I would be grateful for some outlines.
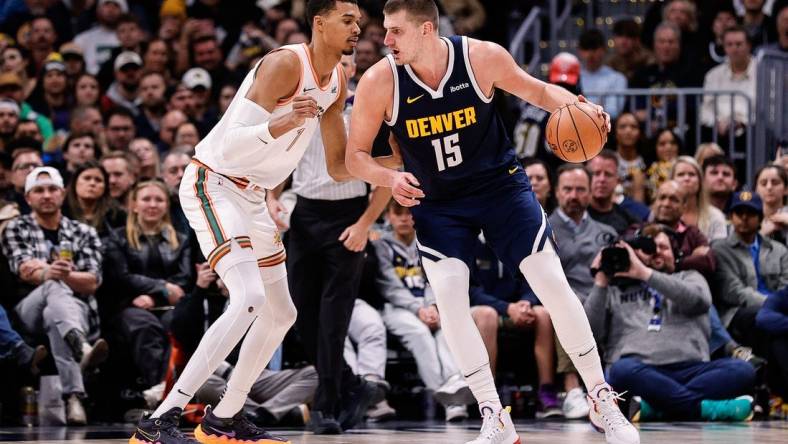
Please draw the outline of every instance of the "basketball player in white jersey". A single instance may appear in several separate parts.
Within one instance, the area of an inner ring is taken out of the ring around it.
[[[250,387],[263,370],[297,316],[288,290],[285,266],[285,254],[279,234],[266,209],[265,190],[274,188],[294,170],[319,123],[322,132],[329,172],[336,179],[349,178],[344,163],[345,129],[342,114],[346,93],[346,80],[339,61],[343,54],[351,54],[358,38],[360,13],[355,0],[309,0],[306,16],[314,31],[310,45],[289,45],[267,54],[246,76],[222,119],[197,146],[194,160],[186,170],[180,186],[180,202],[207,260],[229,289],[230,304],[225,313],[210,327],[170,393],[150,418],[142,419],[130,440],[131,444],[173,444],[194,441],[178,431],[181,412],[195,392],[245,335],[238,360],[221,401],[206,413],[202,423],[195,431],[195,438],[202,443],[275,443],[287,441],[272,436],[246,419],[241,412]],[[382,160],[383,165],[391,165],[391,158]]]
[[[520,440],[507,409],[503,409],[496,390],[485,347],[470,315],[468,294],[473,241],[481,231],[510,271],[521,271],[540,300],[549,311],[558,337],[588,388],[592,424],[605,431],[608,444],[639,444],[639,434],[617,407],[617,395],[605,381],[594,338],[582,306],[568,284],[555,249],[549,224],[516,157],[491,99],[497,87],[550,112],[575,101],[585,101],[562,88],[539,81],[521,69],[506,50],[497,44],[456,36],[441,38],[438,34],[438,10],[433,0],[388,0],[384,7],[385,43],[392,53],[366,71],[357,86],[346,159],[350,173],[375,185],[392,188],[393,198],[412,209],[423,266],[435,293],[446,340],[478,403],[484,419],[480,435],[467,444],[520,444]],[[395,134],[407,173],[379,167],[369,154],[373,140],[384,120]],[[605,118],[609,130],[609,117],[596,105],[597,116]]]

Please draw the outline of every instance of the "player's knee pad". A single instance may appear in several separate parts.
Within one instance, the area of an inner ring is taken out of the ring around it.
[[[256,316],[260,314],[260,310],[266,302],[266,293],[262,282],[257,273],[256,260],[251,262],[245,261],[236,264],[226,270],[224,275],[223,280],[229,291],[230,299],[230,306],[228,310],[232,309],[236,307],[247,312],[250,316]]]
[[[271,318],[278,326],[287,330],[295,323],[297,315],[297,311],[290,295],[285,272],[282,276],[275,280],[268,282],[264,276],[267,304],[267,309],[269,309]],[[279,264],[283,270],[285,264]],[[261,267],[261,275],[264,270]]]

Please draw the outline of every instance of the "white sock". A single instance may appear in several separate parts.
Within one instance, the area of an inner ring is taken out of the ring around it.
[[[155,419],[174,407],[184,408],[198,390],[238,343],[259,313],[265,301],[265,294],[262,281],[258,279],[249,279],[249,276],[259,276],[256,260],[250,250],[239,248],[229,253],[225,258],[237,252],[242,255],[244,250],[249,253],[249,260],[232,265],[220,274],[230,293],[230,303],[227,309],[209,328],[169,394],[151,416]]]
[[[243,407],[251,387],[257,380],[267,365],[289,329],[295,321],[297,313],[291,299],[285,274],[278,281],[265,285],[266,301],[259,314],[247,333],[241,348],[238,361],[232,373],[222,398],[213,411],[214,415],[221,418],[228,418],[233,416]],[[283,269],[285,264],[280,264]]]
[[[604,376],[596,344],[586,315],[582,305],[568,283],[558,256],[548,240],[544,250],[526,257],[520,264],[520,269],[532,289],[549,313],[556,333],[561,344],[573,363],[589,392],[597,385],[604,382]]]
[[[455,258],[448,258],[435,262],[427,259],[423,259],[423,267],[435,295],[440,316],[441,327],[445,333],[445,339],[459,368],[478,402],[490,402],[501,406],[489,364],[489,357],[479,332],[470,314],[469,289],[470,271],[465,263]]]

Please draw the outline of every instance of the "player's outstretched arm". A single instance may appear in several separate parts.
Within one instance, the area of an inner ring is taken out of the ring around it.
[[[229,117],[230,121],[220,152],[226,160],[240,160],[248,152],[249,148],[266,149],[266,145],[287,132],[302,125],[307,118],[315,118],[318,112],[316,100],[308,95],[298,95],[293,98],[293,109],[290,113],[271,119],[271,114],[279,100],[292,97],[296,92],[301,72],[301,65],[297,55],[286,50],[272,52],[265,57],[257,69],[253,83],[245,98],[233,108]]]
[[[372,158],[371,151],[374,140],[387,113],[387,108],[391,107],[393,92],[393,77],[387,60],[383,59],[371,67],[362,77],[357,86],[351,118],[350,132],[345,155],[345,160],[347,167],[351,174],[376,186],[391,187],[396,171],[381,165]]]
[[[512,94],[551,113],[558,108],[568,104],[587,100],[582,96],[577,96],[560,86],[547,83],[535,78],[519,67],[508,51],[496,43],[469,39],[469,56],[472,68],[480,88],[489,97],[494,88],[499,88]],[[600,105],[596,105],[598,114],[607,121],[609,130],[609,118]]]

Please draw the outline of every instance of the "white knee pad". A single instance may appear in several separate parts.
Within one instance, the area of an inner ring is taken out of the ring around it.
[[[466,375],[471,374],[488,365],[489,361],[488,355],[476,326],[471,316],[469,296],[469,289],[470,271],[466,264],[457,258],[448,258],[437,261],[424,260],[423,265],[429,281],[434,291],[440,315],[441,327],[445,333],[445,338],[460,370]]]
[[[286,332],[295,322],[297,315],[297,311],[290,294],[286,274],[285,264],[284,263],[271,267],[263,267],[259,268],[265,288],[267,300],[266,308],[273,321]]]
[[[266,302],[266,292],[262,281],[259,277],[257,264],[252,255],[252,261],[245,261],[235,264],[224,271],[223,280],[225,285],[229,291],[230,304],[227,310],[230,311],[238,309],[244,311],[253,316],[258,316],[262,307]]]

